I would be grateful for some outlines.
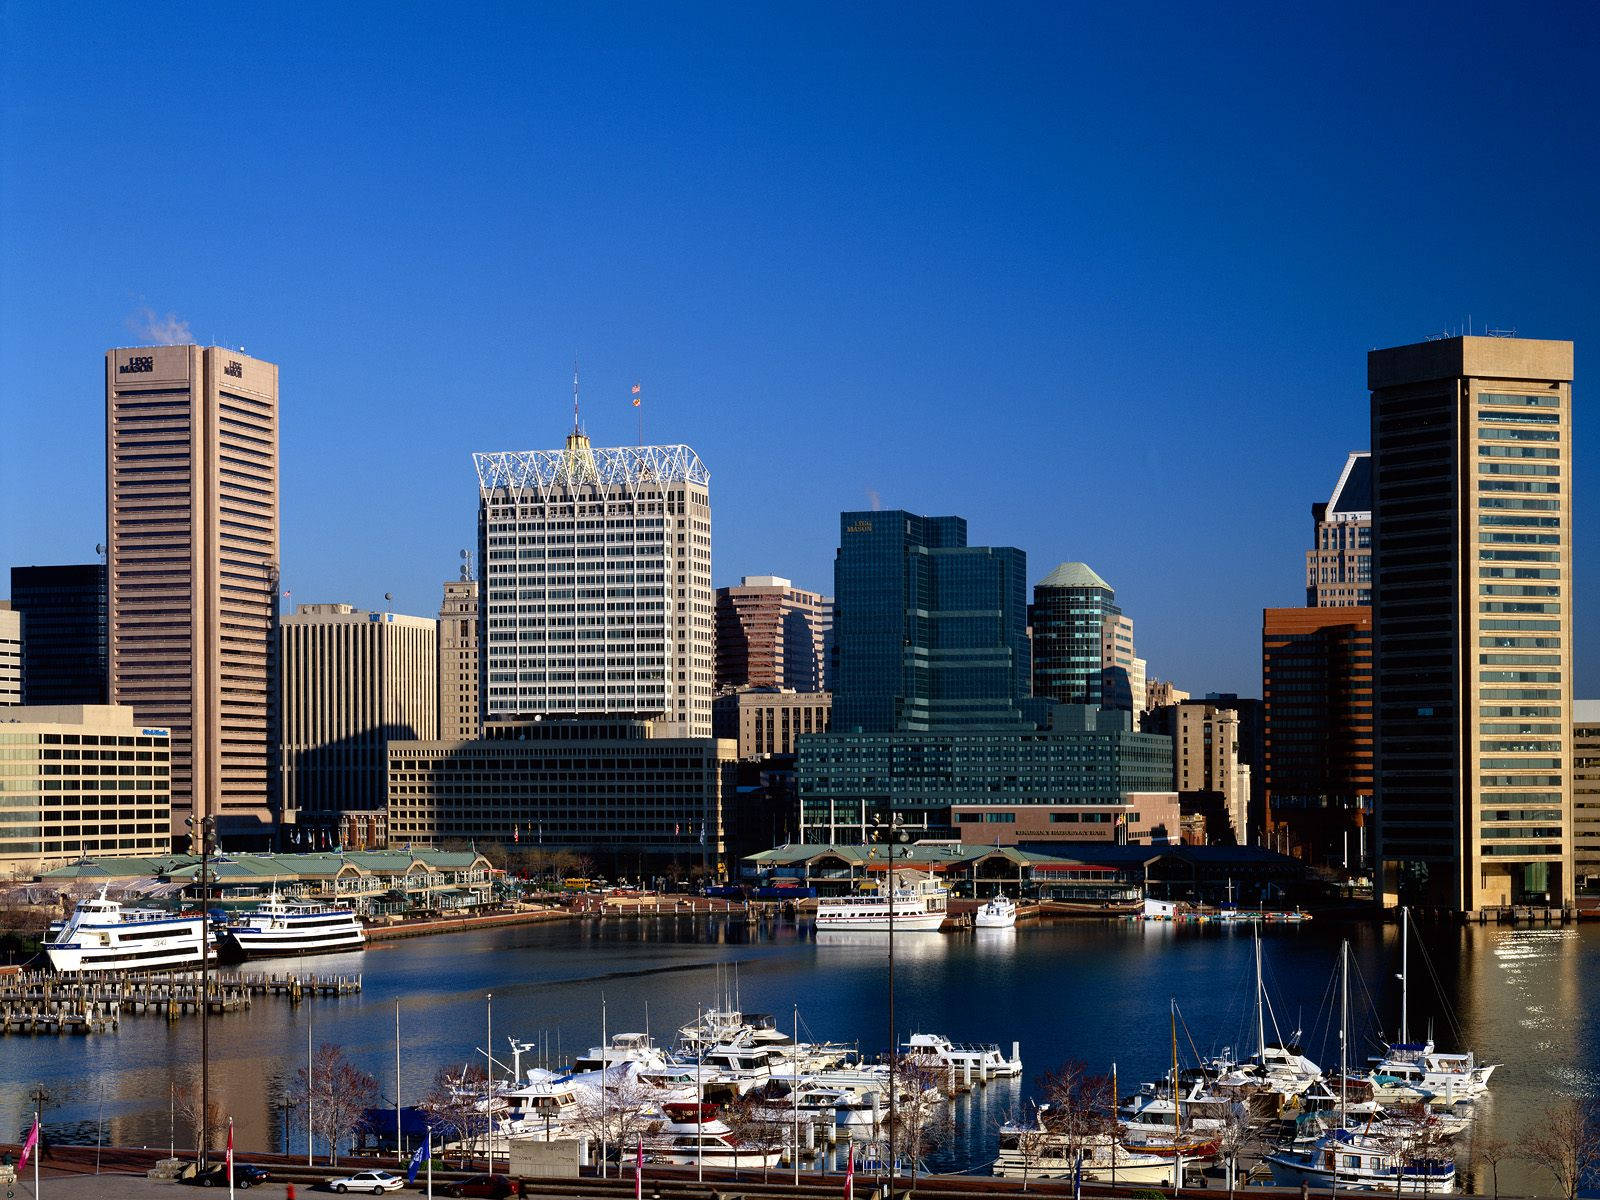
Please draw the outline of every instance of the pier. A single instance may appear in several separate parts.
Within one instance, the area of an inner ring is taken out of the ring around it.
[[[306,973],[214,972],[203,993],[200,972],[102,973],[62,974],[46,971],[22,971],[0,976],[0,1035],[52,1035],[114,1032],[126,1016],[158,1016],[173,1022],[199,1013],[203,1003],[213,1015],[249,1010],[257,998],[279,998],[294,1003],[315,997],[340,997],[361,992],[362,976]]]

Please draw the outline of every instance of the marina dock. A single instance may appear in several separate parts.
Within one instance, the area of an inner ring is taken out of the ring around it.
[[[327,975],[312,973],[212,972],[204,991],[200,972],[168,972],[65,975],[43,970],[0,974],[0,1035],[52,1035],[114,1032],[126,1016],[159,1016],[174,1021],[199,1014],[203,1002],[212,1014],[247,1011],[257,999],[283,999],[293,1003],[316,997],[340,997],[361,992],[362,975]]]

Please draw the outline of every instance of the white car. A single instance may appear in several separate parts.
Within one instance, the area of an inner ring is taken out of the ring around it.
[[[386,1191],[399,1190],[405,1186],[404,1178],[383,1170],[368,1170],[358,1172],[350,1176],[330,1181],[329,1185],[335,1192],[344,1193],[352,1191],[367,1192],[377,1195]]]

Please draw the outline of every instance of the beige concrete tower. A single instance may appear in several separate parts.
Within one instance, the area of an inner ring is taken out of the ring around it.
[[[1512,904],[1571,903],[1574,890],[1571,757],[1572,631],[1572,343],[1491,337],[1459,337],[1370,352],[1373,487],[1374,776],[1379,882],[1385,899],[1470,912]]]
[[[279,561],[278,367],[227,348],[188,345],[114,349],[105,355],[107,418],[108,609],[110,700],[133,708],[140,722],[171,729],[173,827],[179,835],[191,811],[218,817],[219,832],[234,844],[268,840],[276,804],[275,624]]]
[[[476,739],[481,728],[479,713],[479,582],[470,578],[445,582],[438,626],[439,737],[449,742]]]

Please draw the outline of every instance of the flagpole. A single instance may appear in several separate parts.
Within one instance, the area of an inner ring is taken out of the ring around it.
[[[395,1003],[395,1096],[396,1118],[396,1144],[397,1162],[403,1162],[405,1157],[402,1126],[400,1088],[401,1055],[400,1044],[400,1001],[398,996]]]
[[[234,1198],[234,1123],[231,1114],[228,1120],[228,1136],[226,1162],[226,1166],[228,1177],[228,1186],[230,1200]]]
[[[431,1141],[431,1125],[425,1132],[427,1150],[426,1161],[427,1180],[426,1187],[427,1200],[433,1200]]]

